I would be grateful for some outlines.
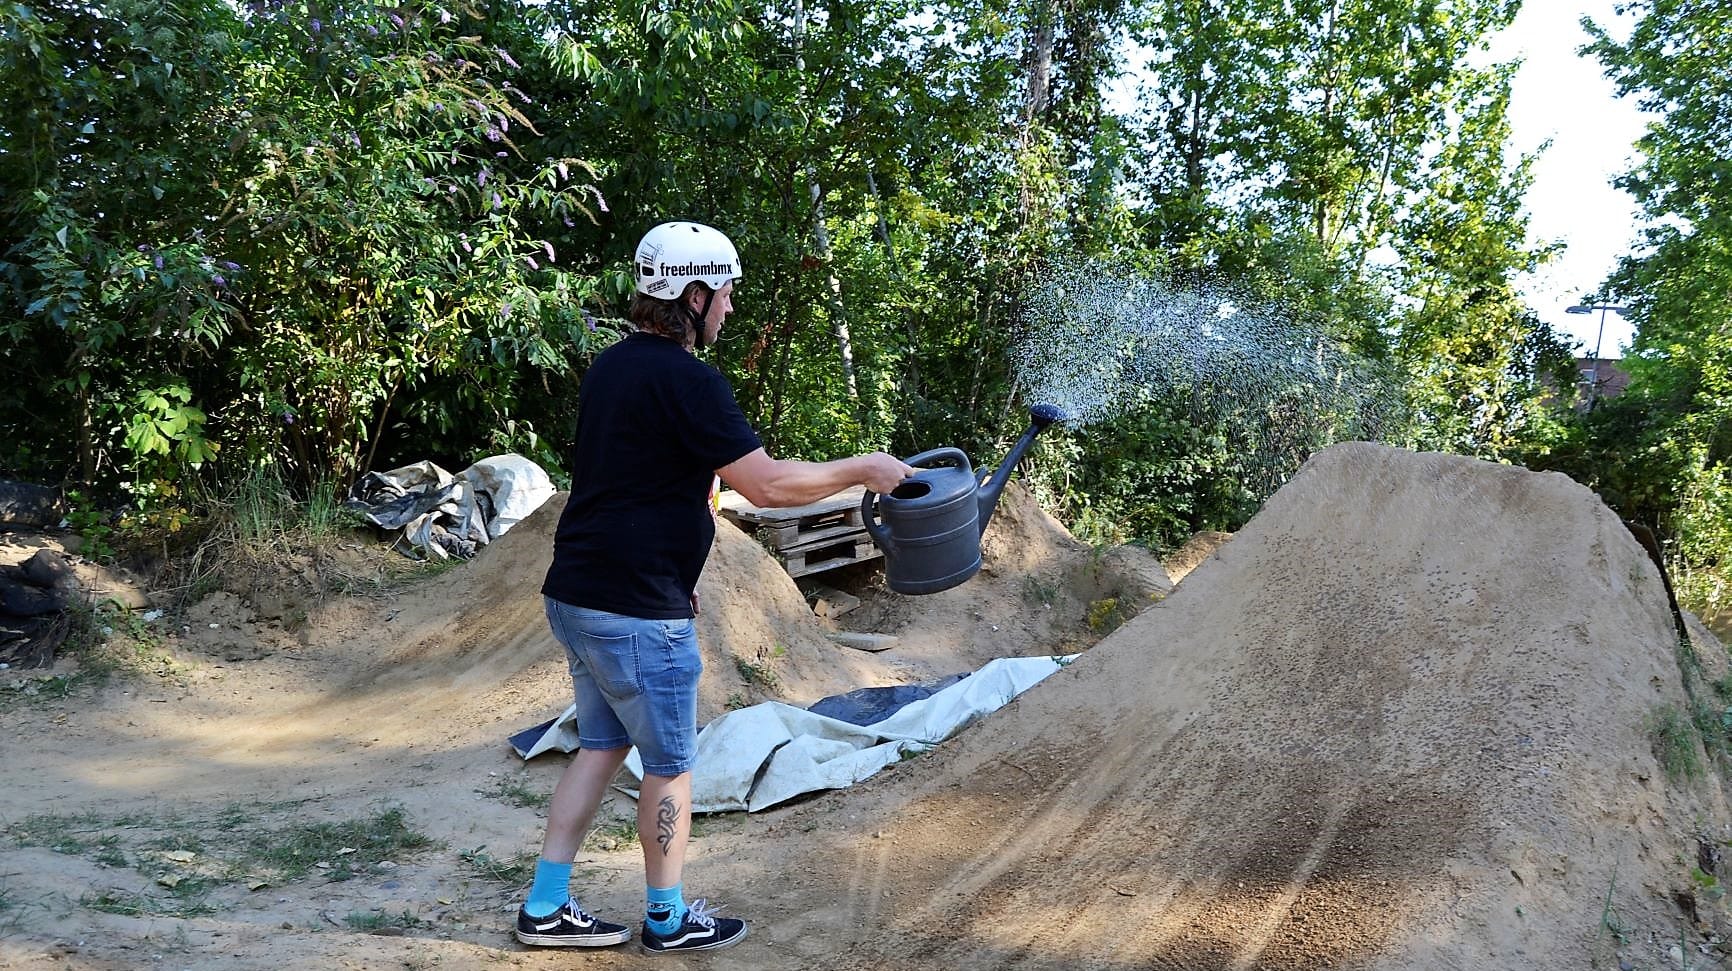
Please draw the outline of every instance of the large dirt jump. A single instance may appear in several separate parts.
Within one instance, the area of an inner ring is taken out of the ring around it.
[[[964,587],[928,598],[871,597],[847,626],[897,634],[895,650],[867,655],[832,644],[790,580],[750,538],[723,531],[703,580],[706,668],[701,717],[766,696],[808,702],[832,691],[953,673],[997,656],[1084,650],[1075,662],[963,735],[864,784],[764,813],[700,820],[686,884],[753,923],[745,944],[680,966],[738,969],[1402,969],[1701,968],[1721,966],[1720,850],[1732,836],[1718,775],[1693,729],[1672,739],[1709,769],[1695,778],[1669,776],[1657,757],[1658,727],[1709,704],[1726,652],[1707,635],[1683,649],[1661,573],[1596,496],[1566,478],[1453,457],[1349,443],[1321,452],[1234,538],[1208,537],[1177,589],[1137,550],[1096,556],[1015,490],[988,532],[988,569]],[[391,602],[341,601],[318,608],[305,630],[247,661],[214,646],[185,676],[49,706],[0,711],[9,784],[0,788],[0,827],[54,812],[76,817],[82,844],[108,839],[105,859],[16,837],[0,841],[0,967],[40,969],[631,968],[671,962],[622,948],[578,955],[522,950],[507,935],[521,887],[483,880],[458,860],[474,847],[500,857],[536,849],[540,813],[494,794],[506,782],[545,792],[560,769],[557,757],[518,766],[502,738],[562,708],[567,687],[535,597],[555,510],[544,509],[475,561]],[[237,801],[272,819],[353,817],[383,799],[399,806],[442,846],[343,882],[299,879],[253,892],[235,884],[210,891],[214,914],[185,917],[116,914],[79,905],[94,890],[153,895],[139,819],[214,826]],[[575,886],[589,908],[629,921],[642,905],[637,849],[589,846]],[[402,937],[365,934],[345,913],[414,914]],[[1136,616],[1091,648],[1107,601]],[[196,662],[209,627],[186,626],[174,649]],[[608,805],[601,822],[616,825],[630,806]]]
[[[1187,578],[1173,594],[975,731],[903,773],[807,813],[822,839],[790,838],[774,872],[732,884],[756,887],[771,911],[805,902],[802,915],[768,931],[796,953],[776,966],[854,968],[1497,969],[1704,966],[1699,929],[1711,915],[1693,898],[1729,833],[1717,783],[1669,784],[1647,728],[1657,710],[1687,710],[1677,631],[1660,574],[1625,528],[1590,492],[1562,476],[1367,445],[1342,445],[1316,456],[1244,530]]]

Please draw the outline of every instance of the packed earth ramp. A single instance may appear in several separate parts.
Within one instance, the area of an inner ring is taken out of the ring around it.
[[[1658,569],[1593,493],[1560,475],[1354,442],[1316,454],[1252,521],[1166,598],[967,735],[863,787],[798,810],[771,835],[785,844],[733,868],[724,881],[741,913],[789,914],[713,966],[862,969],[1277,969],[1640,968],[1718,966],[1719,913],[1700,892],[1728,836],[1727,807],[1715,777],[1669,781],[1650,731],[1656,711],[1689,711],[1677,631]]]

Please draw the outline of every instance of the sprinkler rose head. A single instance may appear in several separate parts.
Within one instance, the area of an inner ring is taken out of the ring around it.
[[[1043,430],[1050,425],[1056,422],[1064,422],[1068,417],[1062,408],[1051,404],[1036,404],[1030,408],[1031,419],[1037,430]]]

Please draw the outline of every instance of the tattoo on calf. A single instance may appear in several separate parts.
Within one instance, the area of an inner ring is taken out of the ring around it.
[[[660,846],[664,857],[670,852],[676,832],[679,811],[677,805],[670,796],[665,796],[659,801],[656,820],[657,828],[657,842]]]

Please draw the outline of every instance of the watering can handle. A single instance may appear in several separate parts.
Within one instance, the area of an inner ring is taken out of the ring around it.
[[[968,456],[961,450],[954,447],[941,447],[919,453],[904,460],[907,465],[916,466],[931,463],[940,458],[952,458],[965,471],[972,472]]]
[[[865,529],[879,547],[889,555],[894,555],[890,533],[875,517],[875,504],[878,494],[868,488],[863,494],[860,508]],[[972,472],[967,455],[956,447],[941,447],[920,453],[905,460],[907,465],[918,466],[943,458],[953,459],[965,471]]]

